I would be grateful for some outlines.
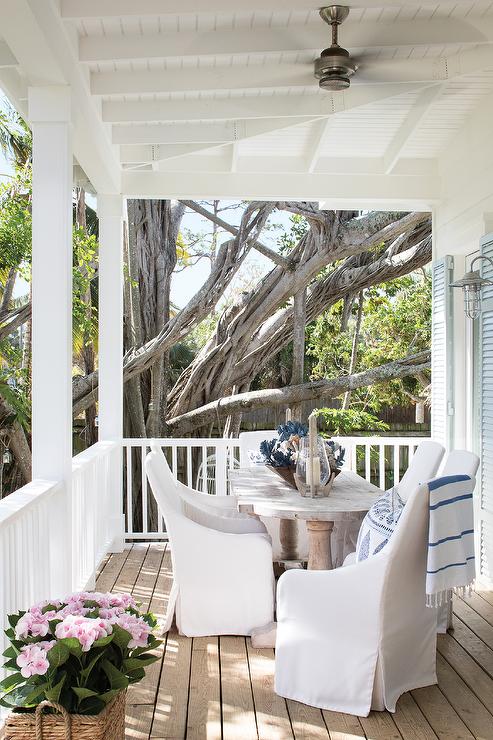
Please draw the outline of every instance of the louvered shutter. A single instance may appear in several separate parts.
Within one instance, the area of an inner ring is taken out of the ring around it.
[[[453,279],[453,259],[450,255],[434,262],[432,269],[433,286],[432,291],[432,392],[431,435],[433,439],[439,442],[449,449],[452,441],[453,427],[453,357],[452,353],[453,321],[452,290],[449,286]]]
[[[479,538],[477,555],[479,560],[477,567],[478,573],[483,581],[493,583],[493,285],[483,289],[482,313],[479,319],[479,391],[480,423],[479,427],[481,466],[479,500],[477,508],[477,525]],[[493,258],[493,233],[481,239],[481,254]],[[485,261],[481,261],[482,276],[493,280],[493,268]]]

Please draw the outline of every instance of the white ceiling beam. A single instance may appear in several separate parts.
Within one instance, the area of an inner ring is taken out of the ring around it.
[[[84,36],[79,38],[79,57],[82,62],[96,63],[106,61],[131,60],[174,57],[233,55],[261,53],[319,50],[328,45],[329,30],[322,20],[302,25],[227,29],[204,31],[189,31],[97,36]],[[359,22],[349,19],[344,23],[343,36],[344,47],[351,50],[420,45],[470,44],[493,43],[493,18],[456,18],[452,17],[390,22],[384,20]]]
[[[0,68],[4,68],[15,67],[18,63],[16,58],[12,52],[10,48],[4,40],[0,40]]]
[[[161,0],[141,0],[137,3],[133,0],[61,0],[61,13],[64,18],[85,19],[105,17],[109,18],[114,17],[157,16],[169,14],[202,13],[228,13],[266,9],[265,0],[245,0],[234,2],[230,0],[169,0],[165,3]],[[351,3],[351,8],[355,8],[412,7],[418,9],[422,6],[433,8],[437,5],[436,0],[356,0]],[[311,0],[269,0],[268,11],[305,10],[313,10],[318,6]],[[442,0],[444,5],[453,9],[457,4],[457,0]]]
[[[384,156],[385,172],[388,174],[392,173],[403,153],[407,144],[427,114],[431,107],[443,90],[443,86],[439,84],[421,91],[415,103],[391,142]]]
[[[214,175],[198,172],[191,178],[189,172],[151,172],[125,171],[123,175],[123,191],[126,196],[132,198],[223,199],[290,200],[309,200],[330,202],[330,208],[360,209],[371,202],[374,207],[382,210],[411,209],[430,210],[440,197],[440,179],[435,177],[369,176],[342,175],[331,180],[326,174],[300,174],[293,178],[288,178],[283,174],[265,174],[259,178],[258,174],[228,173]]]
[[[91,90],[94,95],[161,93],[192,91],[258,89],[286,87],[312,87],[316,90],[317,82],[313,75],[312,65],[305,63],[270,64],[265,65],[204,67],[163,70],[94,72],[91,76]],[[493,68],[493,47],[481,46],[448,57],[412,59],[377,59],[363,63],[354,78],[352,84],[413,83],[431,83]]]
[[[336,93],[324,92],[320,94],[315,90],[314,94],[277,94],[270,96],[247,96],[224,99],[201,98],[194,100],[122,101],[103,100],[102,107],[103,121],[114,123],[175,121],[210,120],[225,120],[275,118],[298,118],[304,116],[311,118],[323,117],[337,112],[341,112],[423,88],[422,84],[405,83],[390,85],[366,85],[354,86],[347,90]]]

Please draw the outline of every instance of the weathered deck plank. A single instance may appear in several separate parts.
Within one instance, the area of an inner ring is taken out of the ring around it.
[[[417,690],[400,698],[395,714],[373,712],[366,718],[319,710],[291,701],[287,702],[274,693],[274,650],[254,650],[248,638],[232,637],[190,639],[179,635],[174,627],[166,636],[159,652],[160,660],[151,667],[145,681],[129,690],[126,738],[132,740],[383,740],[493,740],[493,592],[481,591],[467,599],[457,599],[454,608],[454,631],[439,637],[437,661],[438,686]],[[171,554],[167,546],[135,544],[123,553],[112,555],[102,566],[97,582],[98,590],[129,591],[161,619],[165,616],[172,582]]]

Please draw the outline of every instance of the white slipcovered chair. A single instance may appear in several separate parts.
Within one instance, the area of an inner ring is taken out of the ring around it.
[[[474,481],[479,465],[480,459],[475,453],[465,450],[453,450],[448,455],[440,472],[440,477],[464,474],[470,476]]]
[[[240,460],[240,468],[255,467],[255,463],[250,460],[249,451],[258,452],[262,441],[274,439],[278,436],[277,430],[263,430],[265,431],[243,432],[239,434]],[[280,540],[280,524],[279,519],[268,517],[262,517],[262,521],[265,525],[272,541],[273,558],[275,562],[282,560],[282,548]],[[309,543],[308,535],[305,522],[300,520],[293,520],[292,524],[297,527],[297,552],[300,560],[308,561]]]
[[[436,611],[425,606],[425,583],[428,525],[428,490],[425,484],[409,496],[393,535],[386,546],[377,554],[364,561],[330,571],[289,571],[280,576],[277,592],[277,624],[275,690],[279,695],[321,708],[363,716],[367,715],[371,709],[394,711],[399,696],[409,690],[436,683],[435,651],[436,647]]]
[[[239,512],[237,508],[236,498],[232,496],[215,496],[190,488],[176,479],[171,470],[161,447],[156,441],[152,440],[150,444],[151,451],[155,453],[155,462],[161,481],[170,491],[174,491],[183,503],[185,513],[193,519],[206,526],[210,523],[213,528],[221,529],[225,524],[220,518],[226,518],[230,520],[227,524],[228,531],[240,533],[267,533],[266,528],[261,522],[248,514]]]
[[[151,450],[145,462],[149,483],[164,518],[170,543],[173,568],[173,583],[164,630],[169,629],[175,609],[178,630],[187,636],[228,635],[249,635],[253,629],[272,621],[274,608],[274,577],[272,565],[272,551],[269,536],[261,532],[241,531],[245,521],[221,516],[185,503],[170,483],[164,479],[156,450]]]
[[[397,485],[397,489],[400,497],[403,501],[407,501],[410,495],[418,486],[431,480],[436,474],[444,454],[445,449],[440,443],[430,440],[423,440],[418,446],[405,473],[400,481]],[[349,537],[355,548],[360,524],[356,523],[348,534]],[[349,552],[345,557],[343,562],[344,566],[352,564],[356,561],[356,556],[355,552]]]

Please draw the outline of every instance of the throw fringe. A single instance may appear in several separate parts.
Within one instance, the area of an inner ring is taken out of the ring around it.
[[[475,583],[474,581],[465,586],[456,587],[453,589],[444,590],[433,594],[426,594],[426,606],[430,608],[437,608],[442,606],[442,605],[450,603],[454,594],[460,597],[465,597],[470,598],[475,588]]]

